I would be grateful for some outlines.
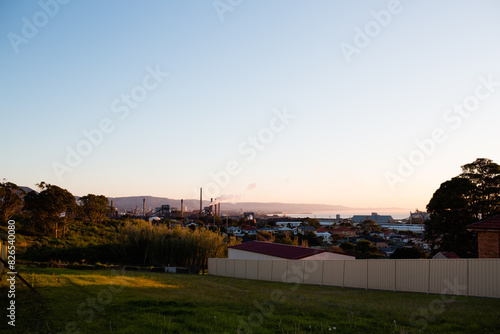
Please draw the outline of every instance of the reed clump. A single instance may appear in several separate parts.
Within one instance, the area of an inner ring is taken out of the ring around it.
[[[165,225],[153,225],[149,222],[143,221],[132,221],[124,224],[119,230],[119,237],[118,244],[120,257],[130,263],[155,266],[162,266],[164,265],[206,268],[208,258],[227,257],[227,252],[228,246],[237,244],[236,238],[230,238],[217,232],[210,231],[203,228],[191,229],[178,226],[171,228]]]

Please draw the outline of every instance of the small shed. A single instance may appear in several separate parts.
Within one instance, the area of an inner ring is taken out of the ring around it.
[[[454,252],[450,252],[442,251],[443,252],[439,252],[432,257],[432,259],[459,259],[460,257],[456,254]]]

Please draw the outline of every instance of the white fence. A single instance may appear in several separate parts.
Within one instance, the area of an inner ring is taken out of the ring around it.
[[[212,275],[271,281],[367,289],[458,295],[500,298],[500,259],[462,259],[428,260],[323,260],[300,261],[294,260],[238,260],[223,258],[209,258],[208,263],[208,273]]]

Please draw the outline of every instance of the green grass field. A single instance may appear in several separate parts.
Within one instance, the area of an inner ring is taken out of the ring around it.
[[[9,326],[5,315],[7,304],[7,277],[3,273],[0,286],[2,315],[0,326],[0,332],[13,333],[245,333],[500,333],[500,300],[494,299],[371,291],[226,278],[213,276],[102,271],[78,271],[63,269],[42,269],[20,268],[20,272],[42,295],[36,296],[18,281],[16,297],[16,328]]]

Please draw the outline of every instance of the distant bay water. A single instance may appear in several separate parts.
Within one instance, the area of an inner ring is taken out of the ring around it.
[[[375,212],[379,215],[390,215],[394,219],[404,219],[409,217],[410,212],[391,212],[365,211],[361,212],[357,211],[346,211],[330,212],[318,211],[320,212],[302,213],[298,214],[296,213],[284,214],[288,217],[291,217],[300,219],[310,217],[308,218],[329,219],[335,219],[338,214],[342,219],[351,218],[355,215],[362,215],[371,216],[371,214]]]

